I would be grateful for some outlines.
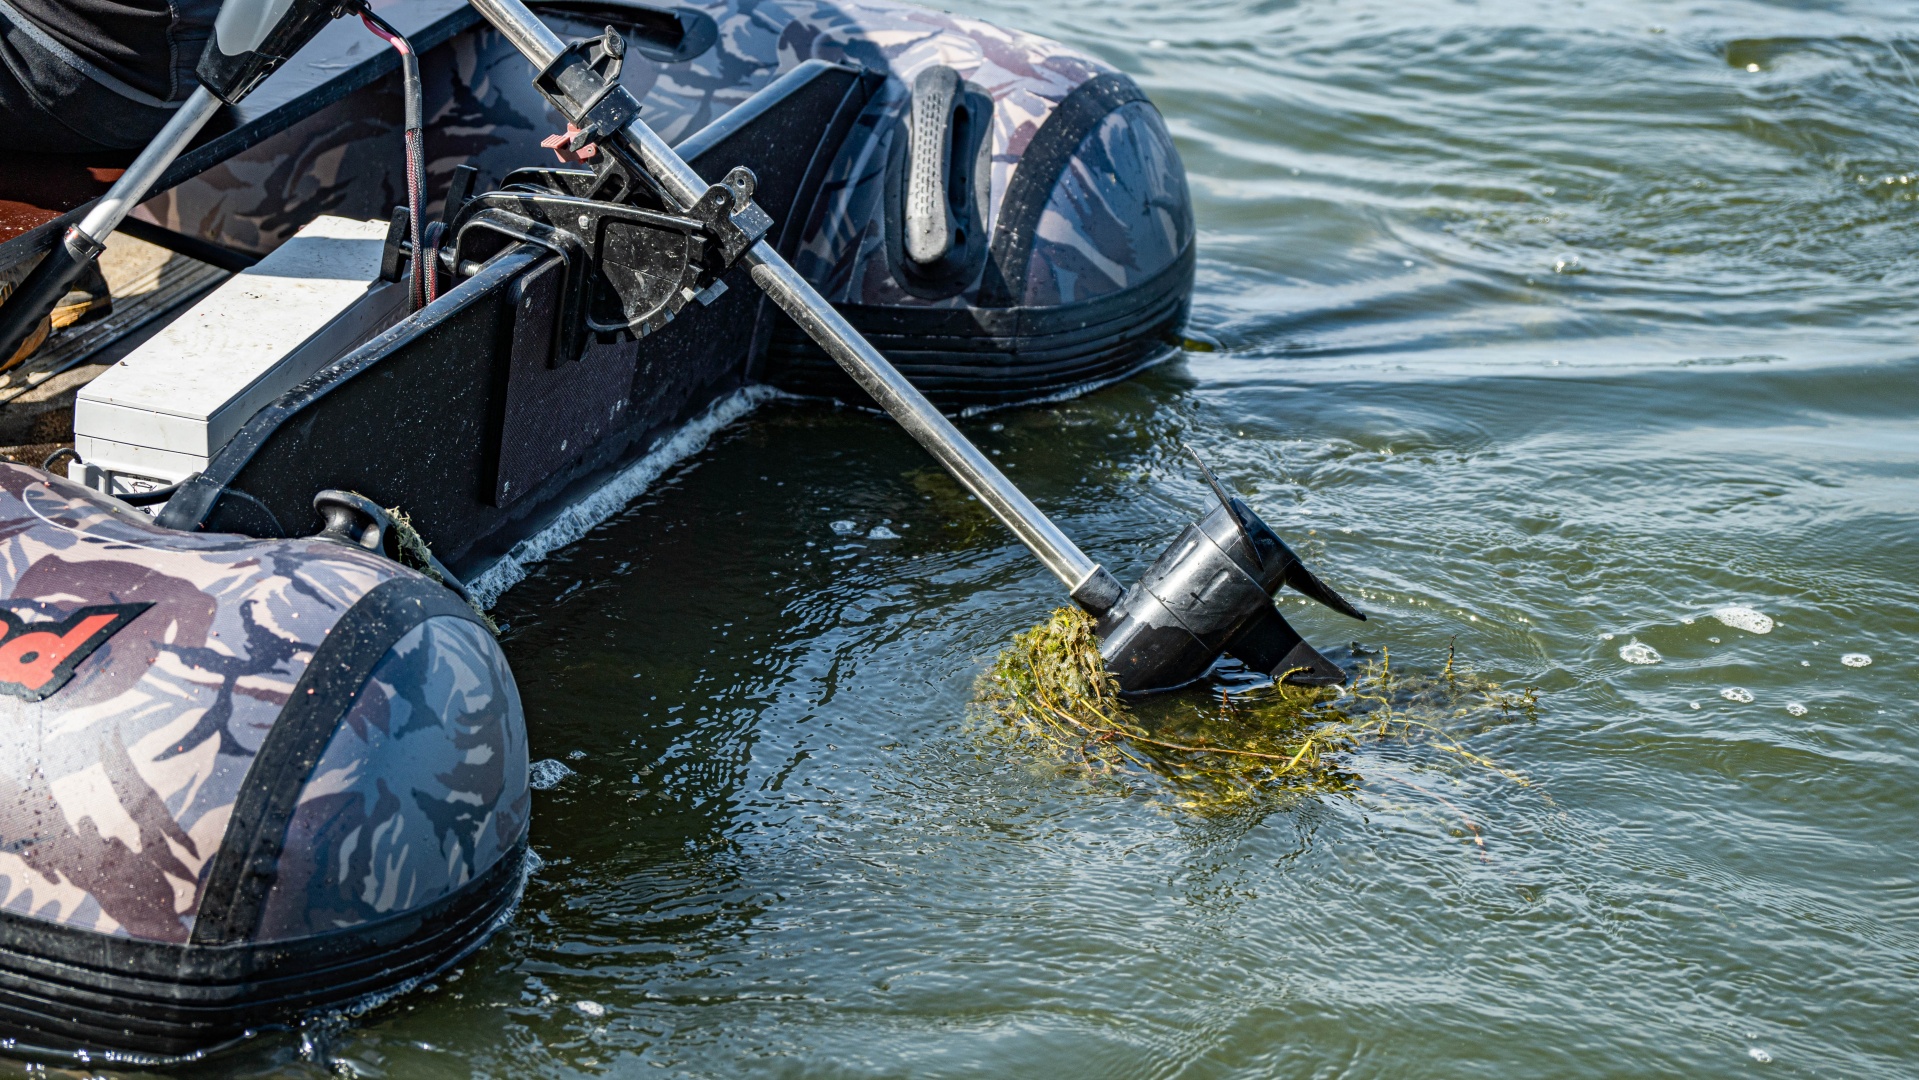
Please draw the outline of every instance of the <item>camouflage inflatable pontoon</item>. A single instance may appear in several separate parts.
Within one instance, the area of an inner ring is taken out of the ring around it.
[[[507,913],[521,888],[529,808],[525,724],[514,681],[487,626],[449,590],[346,538],[270,541],[162,530],[137,509],[34,469],[0,463],[0,1019],[15,1048],[116,1050],[133,1058],[181,1056],[235,1039],[248,1029],[394,992],[474,948]]]
[[[628,476],[763,387],[866,404],[866,396],[736,266],[701,247],[722,232],[634,195],[608,196],[515,48],[459,0],[374,3],[411,41],[421,77],[427,199],[406,215],[395,53],[345,21],[333,25],[181,157],[129,228],[142,238],[250,267],[80,392],[72,479],[0,463],[0,1050],[109,1051],[158,1061],[203,1052],[263,1027],[379,1001],[458,961],[509,916],[523,882],[529,827],[526,730],[512,676],[462,580],[482,602],[516,579],[511,567],[579,533]],[[641,99],[644,117],[714,189],[739,182],[771,219],[769,243],[933,400],[948,409],[1002,406],[1087,391],[1173,355],[1188,311],[1195,235],[1182,167],[1161,117],[1126,75],[1048,40],[905,4],[843,0],[716,0],[671,6],[602,0],[538,4],[538,15]],[[339,314],[268,313],[292,344],[211,404],[196,403],[212,374],[168,399],[165,379],[211,359],[218,318],[238,319],[253,347],[252,311],[336,277]],[[23,277],[100,187],[51,159],[31,196],[11,198],[0,176],[0,297]],[[403,507],[440,559],[424,575],[397,562],[383,507]],[[668,301],[641,320],[624,292],[663,288]],[[417,259],[432,283],[408,305],[405,268]]]

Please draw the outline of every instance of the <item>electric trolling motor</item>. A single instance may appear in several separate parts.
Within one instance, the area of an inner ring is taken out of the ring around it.
[[[1104,658],[1125,691],[1170,689],[1202,676],[1223,653],[1263,673],[1303,685],[1343,684],[1343,671],[1305,643],[1277,610],[1272,594],[1283,585],[1355,619],[1365,617],[1312,575],[1270,527],[1206,473],[1222,505],[1183,532],[1130,590],[1090,559],[972,444],[763,239],[771,219],[752,202],[752,174],[737,168],[720,184],[709,184],[639,118],[640,103],[618,83],[622,47],[615,32],[571,44],[563,42],[519,0],[471,0],[472,5],[533,64],[537,86],[568,122],[568,132],[547,142],[565,158],[590,163],[593,172],[549,176],[543,185],[526,184],[485,211],[496,220],[543,218],[529,192],[539,185],[583,199],[657,202],[665,212],[697,223],[710,241],[704,249],[715,267],[745,261],[756,284],[838,362],[876,401],[1017,535],[1065,585],[1076,603],[1094,616]],[[654,312],[654,318],[697,296],[687,287]],[[481,224],[479,215],[466,215],[456,229]],[[540,233],[526,228],[518,234],[530,240]],[[650,327],[635,320],[635,334]]]
[[[332,19],[361,9],[362,0],[226,0],[215,20],[214,30],[196,70],[200,84],[80,223],[71,227],[0,308],[0,360],[11,358],[104,250],[106,241],[133,208],[139,204],[222,104],[237,104],[300,49]]]
[[[460,238],[437,260],[432,247],[410,246],[410,258],[462,270],[466,233],[482,240],[487,231],[558,244],[551,213],[580,201],[656,204],[665,215],[642,208],[634,224],[682,231],[688,261],[706,264],[693,280],[705,282],[739,260],[749,265],[753,280],[961,483],[999,517],[1067,587],[1073,600],[1095,617],[1105,660],[1127,692],[1167,689],[1197,679],[1224,653],[1274,677],[1314,686],[1342,683],[1345,673],[1305,643],[1275,608],[1272,595],[1282,584],[1354,618],[1365,618],[1309,572],[1270,527],[1208,474],[1222,505],[1185,530],[1130,590],[1093,562],[764,240],[772,219],[752,201],[754,182],[749,170],[737,169],[710,185],[639,117],[640,104],[618,81],[625,47],[615,32],[568,45],[517,0],[471,0],[474,7],[535,65],[535,84],[568,121],[568,131],[548,144],[592,166],[591,174],[549,175],[539,198],[523,191],[475,208],[455,226]],[[238,102],[334,17],[363,10],[362,0],[226,0],[199,68],[201,85],[113,187],[0,309],[0,356],[10,356],[103,248],[105,239],[175,160],[221,103]],[[711,299],[682,274],[661,290],[651,274],[619,291],[618,309],[587,325],[597,334],[624,328],[637,336],[655,328],[690,301]]]

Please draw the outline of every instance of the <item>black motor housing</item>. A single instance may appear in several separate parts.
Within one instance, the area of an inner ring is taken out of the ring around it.
[[[1231,655],[1256,671],[1302,686],[1341,685],[1347,680],[1343,671],[1304,641],[1278,611],[1271,596],[1284,583],[1353,617],[1365,618],[1308,573],[1296,555],[1241,499],[1230,498],[1185,530],[1096,624],[1103,658],[1125,692],[1148,692],[1173,688],[1201,677],[1221,654]]]

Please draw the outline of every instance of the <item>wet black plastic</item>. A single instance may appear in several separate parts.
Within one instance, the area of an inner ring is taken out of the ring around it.
[[[221,47],[217,31],[206,47],[196,72],[199,82],[228,105],[238,103],[290,58],[331,20],[361,7],[359,0],[293,0],[279,20],[254,50],[230,53]]]
[[[1099,615],[1096,631],[1102,640],[1102,656],[1125,692],[1147,692],[1174,688],[1200,678],[1221,655],[1230,655],[1257,671],[1299,685],[1339,685],[1347,681],[1344,671],[1309,646],[1276,609],[1271,595],[1281,586],[1298,581],[1309,587],[1299,591],[1351,617],[1365,617],[1307,571],[1289,547],[1242,501],[1222,492],[1225,502],[1188,527],[1111,609]]]

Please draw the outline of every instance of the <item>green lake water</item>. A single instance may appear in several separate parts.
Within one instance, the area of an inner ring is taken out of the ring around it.
[[[535,797],[533,845],[544,861],[511,928],[435,987],[229,1071],[405,1077],[1902,1077],[1919,1071],[1919,260],[1919,46],[1909,6],[1889,3],[1472,3],[994,0],[966,12],[1068,41],[1134,74],[1166,115],[1188,169],[1201,233],[1194,325],[1222,343],[1080,400],[977,417],[964,425],[1088,551],[1129,581],[1210,498],[1179,446],[1190,441],[1372,621],[1289,604],[1288,615],[1331,654],[1389,648],[1396,670],[1437,672],[1449,646],[1480,675],[1541,692],[1536,717],[1479,725],[1465,744],[1531,783],[1412,746],[1356,753],[1357,789],[1221,817],[1184,813],[1151,789],[1094,785],[978,735],[965,719],[974,681],[1002,645],[1061,601],[1052,580],[885,419],[801,403],[764,406],[500,602],[537,758],[563,760],[575,774]],[[1762,635],[1714,616],[1734,605],[1773,621]]]

